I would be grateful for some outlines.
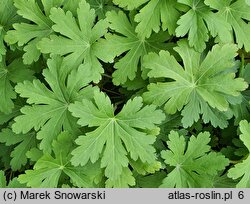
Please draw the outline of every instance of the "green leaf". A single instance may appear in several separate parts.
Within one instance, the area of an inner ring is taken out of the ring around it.
[[[183,37],[188,33],[189,46],[193,47],[198,51],[203,51],[206,47],[206,43],[209,39],[209,35],[208,30],[213,37],[219,37],[220,41],[224,42],[231,42],[231,32],[230,34],[231,29],[229,24],[219,15],[213,13],[209,7],[205,5],[203,1],[197,0],[179,0],[177,1],[190,7],[190,10],[183,15],[178,21],[177,24],[179,25],[176,30],[176,37]]]
[[[98,17],[98,19],[104,19],[107,12],[113,10],[119,10],[113,5],[111,0],[86,0],[90,5],[90,7],[95,9],[95,12]]]
[[[104,20],[101,20],[94,24],[96,16],[94,9],[90,9],[90,5],[83,0],[79,3],[79,7],[77,10],[77,22],[70,10],[65,13],[63,9],[59,8],[52,8],[51,11],[50,19],[55,23],[52,28],[56,32],[61,35],[51,35],[50,38],[45,38],[37,44],[42,53],[48,53],[57,54],[61,56],[65,56],[65,60],[68,66],[72,69],[77,67],[82,64],[90,64],[86,68],[90,69],[92,76],[93,81],[98,82],[101,78],[101,73],[104,73],[102,66],[98,60],[97,55],[96,57],[95,49],[103,49],[96,45],[96,41],[101,37],[107,32],[108,23]]]
[[[37,48],[37,44],[42,38],[46,37],[52,33],[52,28],[51,30],[52,23],[48,16],[44,15],[43,12],[35,0],[14,0],[14,6],[18,9],[17,13],[24,18],[34,23],[33,24],[25,23],[12,24],[15,30],[8,31],[5,37],[5,41],[9,43],[9,44],[13,44],[18,43],[18,46],[24,46],[23,50],[26,52],[23,56],[23,60],[25,64],[30,64],[33,62],[38,60],[41,54]]]
[[[249,104],[250,98],[250,90],[245,90],[247,91],[242,92],[242,102],[239,104],[237,104],[232,106],[232,110],[235,117],[235,124],[237,124],[238,125],[241,120],[250,120],[250,102]],[[248,84],[250,83],[250,64],[246,64],[248,65],[242,67],[241,75],[239,76],[243,77]]]
[[[4,43],[4,36],[5,36],[7,31],[12,27],[12,24],[18,22],[20,19],[21,18],[17,16],[16,9],[13,4],[13,0],[1,0],[0,3],[0,63],[2,59],[2,55],[5,55],[6,53],[6,49]]]
[[[22,115],[15,118],[15,122],[12,126],[14,132],[18,134],[21,133],[25,134],[33,128],[37,133],[37,139],[42,140],[39,147],[46,152],[51,152],[51,142],[55,139],[62,129],[70,131],[72,133],[78,132],[78,126],[75,119],[71,115],[68,110],[68,107],[71,102],[80,101],[84,98],[88,98],[92,97],[93,91],[92,87],[87,87],[89,82],[91,81],[90,77],[90,70],[85,67],[89,65],[81,65],[78,70],[73,70],[67,77],[67,67],[64,66],[62,58],[57,56],[52,59],[48,60],[48,68],[43,71],[43,75],[50,88],[46,87],[45,84],[37,79],[32,82],[26,81],[17,85],[15,89],[17,93],[19,93],[21,97],[27,98],[27,102],[31,105],[26,105],[21,109]]]
[[[3,171],[0,171],[0,187],[2,188],[6,187],[7,181],[6,183],[6,179]]]
[[[139,35],[140,37],[145,38],[143,37],[149,38],[151,35],[152,31],[158,33],[162,27],[163,31],[168,29],[169,34],[173,35],[177,26],[177,20],[178,20],[180,16],[179,12],[176,8],[177,1],[175,0],[151,0],[145,5],[135,17],[135,21],[139,23],[137,27],[136,26],[136,31]]]
[[[0,26],[0,63],[2,60],[2,54],[3,56],[6,52],[6,50],[3,40],[4,32],[2,26]]]
[[[228,177],[233,178],[231,179],[236,179],[240,178],[240,180],[236,186],[238,188],[249,188],[250,186],[250,174],[249,170],[250,166],[250,158],[248,155],[243,161],[237,164],[228,171]],[[249,124],[246,120],[242,120],[239,125],[241,133],[242,133],[240,136],[240,141],[241,139],[246,147],[247,147],[248,151],[250,151],[250,122]]]
[[[210,135],[208,132],[200,133],[197,137],[191,136],[188,143],[186,144],[185,138],[174,131],[171,131],[169,135],[169,140],[167,143],[170,150],[162,151],[161,154],[162,158],[164,159],[166,164],[175,167],[172,171],[168,173],[167,177],[163,181],[162,185],[159,187],[180,188],[197,188],[212,187],[212,183],[211,176],[217,175],[217,172],[225,169],[225,167],[229,164],[229,160],[219,153],[211,152],[211,148],[208,144],[210,141]]]
[[[132,10],[138,7],[148,1],[150,0],[125,0],[127,1],[121,0],[113,0],[113,2],[121,7],[125,8],[123,7],[125,7],[130,10]]]
[[[74,116],[79,118],[78,123],[82,126],[96,127],[93,131],[79,137],[76,142],[79,146],[72,152],[73,156],[71,162],[75,165],[85,165],[89,160],[93,163],[97,162],[100,157],[101,159],[101,167],[105,169],[105,175],[108,179],[106,183],[107,187],[126,187],[133,184],[132,180],[132,175],[128,167],[129,160],[127,155],[129,155],[131,159],[135,161],[139,159],[144,163],[154,164],[156,159],[155,154],[155,150],[152,145],[155,140],[155,136],[151,135],[147,135],[144,131],[147,129],[151,130],[156,128],[156,125],[161,123],[165,116],[161,111],[157,110],[155,106],[152,105],[143,107],[142,98],[138,97],[128,101],[121,111],[116,116],[110,100],[110,99],[100,92],[95,92],[94,97],[94,102],[87,100],[70,105],[69,111],[70,110]]]
[[[151,175],[143,176],[141,176],[141,175],[136,178],[137,184],[138,187],[143,188],[157,188],[162,184],[162,180],[168,175],[164,172],[157,172]]]
[[[0,99],[1,97],[0,104],[0,111],[7,114],[11,113],[14,107],[13,99],[17,98],[16,97],[16,94],[13,87],[13,84],[20,82],[24,80],[32,80],[33,78],[33,71],[27,68],[22,62],[22,60],[17,58],[14,61],[7,65],[6,64],[5,60],[0,61]]]
[[[225,1],[221,1],[205,0],[204,2],[212,8],[218,10],[218,16],[223,18],[224,20],[225,21],[229,23],[234,32],[237,45],[240,48],[244,47],[246,51],[250,51],[250,43],[249,39],[250,31],[250,24],[248,23],[250,20],[250,5],[245,2],[247,1],[243,0],[239,0],[235,1],[229,0]]]
[[[101,47],[102,49],[97,50],[97,56],[102,60],[106,62],[114,62],[115,57],[124,54],[124,56],[120,58],[118,62],[115,63],[114,68],[117,70],[112,74],[114,85],[124,84],[128,79],[132,80],[136,77],[136,73],[138,69],[141,60],[143,56],[152,51],[158,52],[162,49],[166,50],[167,49],[171,48],[171,44],[163,43],[170,38],[168,34],[162,32],[158,34],[152,35],[149,39],[145,40],[144,38],[139,37],[135,31],[136,23],[130,22],[125,13],[120,10],[117,14],[115,11],[107,12],[107,20],[110,24],[110,28],[118,34],[113,34],[109,33],[105,35],[105,40],[103,39],[99,40],[98,47]]]
[[[26,153],[27,159],[28,157],[31,161],[35,162],[39,160],[43,155],[43,152],[37,148],[35,147],[36,148],[32,148]]]
[[[221,188],[250,187],[249,137],[250,133],[250,41],[250,0],[73,0],[0,0],[0,187],[7,188],[29,187],[38,188],[116,188],[198,187]]]
[[[24,175],[23,174],[18,177],[18,181],[21,183],[27,183],[27,186],[34,188],[36,187],[45,188],[54,188],[58,187],[59,181],[63,172],[69,177],[72,184],[81,187],[94,187],[92,174],[94,170],[96,176],[100,173],[100,168],[90,169],[93,171],[88,172],[88,164],[84,167],[75,167],[70,164],[71,157],[70,153],[72,149],[72,137],[68,132],[64,132],[59,135],[56,141],[55,139],[52,144],[53,150],[53,155],[47,153],[42,156],[36,163],[33,170],[26,170]]]
[[[245,90],[249,85],[241,78],[235,78],[235,74],[227,71],[235,64],[233,60],[237,53],[236,45],[228,44],[221,46],[215,45],[207,55],[204,60],[201,60],[201,54],[189,47],[187,41],[180,41],[175,49],[180,55],[184,64],[184,69],[168,51],[161,51],[158,56],[156,53],[151,53],[144,58],[143,65],[150,70],[148,74],[149,78],[159,78],[164,77],[173,81],[165,82],[151,83],[148,87],[148,91],[143,96],[146,102],[153,103],[159,106],[165,105],[164,108],[167,113],[172,114],[182,110],[182,122],[184,127],[190,126],[199,119],[201,114],[205,123],[211,122],[214,127],[219,126],[222,128],[228,124],[224,122],[228,118],[222,114],[227,115],[226,111],[228,111],[231,101],[230,97],[235,98],[240,96],[240,92]]]
[[[11,113],[7,114],[5,114],[1,112],[0,113],[0,125],[2,125],[8,122],[9,121],[10,121],[15,117],[19,115],[19,107],[14,107],[14,108]]]
[[[66,0],[41,0],[46,16],[49,16],[50,14],[50,12],[51,8],[56,7],[60,7],[65,6],[66,3],[67,5],[68,0],[64,1]],[[74,2],[80,1],[78,0],[74,0]]]
[[[229,179],[225,173],[223,176],[217,175],[213,178],[213,188],[235,188],[237,182],[230,178]]]
[[[17,181],[17,178],[13,178],[13,179],[9,181],[8,185],[7,186],[7,181],[5,175],[4,176],[4,171],[0,171],[0,188],[23,188],[26,186],[21,184]]]
[[[6,143],[6,146],[15,145],[15,146],[12,152],[11,151],[11,156],[12,158],[10,163],[12,170],[16,171],[17,170],[18,170],[27,163],[27,158],[26,154],[31,148],[36,146],[37,143],[35,135],[33,132],[29,134],[22,135],[18,135],[14,133],[9,129],[3,129],[0,133],[0,142],[2,143]]]
[[[239,124],[240,121],[246,119],[246,120],[250,120],[250,103],[249,105],[250,97],[250,92],[249,90],[245,90],[247,91],[242,92],[242,102],[239,104],[233,106],[232,108],[235,118],[235,124]]]
[[[132,174],[132,173],[129,168],[124,167],[123,169],[122,167],[121,175],[119,177],[115,178],[109,178],[106,182],[106,187],[109,188],[113,187],[118,188],[122,188],[126,187],[127,188],[129,186],[134,186],[135,184],[135,179]]]

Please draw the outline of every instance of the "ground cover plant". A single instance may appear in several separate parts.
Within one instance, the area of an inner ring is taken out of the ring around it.
[[[221,1],[207,0],[0,0],[0,187],[143,187],[175,187],[179,188],[224,187],[250,187],[250,93],[249,89],[250,77],[250,2],[246,0],[225,0]]]

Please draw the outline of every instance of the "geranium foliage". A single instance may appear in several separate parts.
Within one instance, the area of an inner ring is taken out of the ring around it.
[[[0,0],[0,187],[39,187],[43,188],[76,187],[84,188],[103,187],[148,187],[173,188],[250,187],[249,175],[250,161],[249,157],[250,145],[250,86],[250,3],[245,0],[227,0],[223,1],[199,0]]]

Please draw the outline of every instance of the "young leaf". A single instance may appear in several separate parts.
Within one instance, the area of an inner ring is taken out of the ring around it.
[[[201,133],[196,137],[191,135],[186,149],[186,142],[184,137],[179,135],[176,131],[171,131],[169,135],[169,140],[167,143],[170,150],[162,151],[161,154],[162,158],[165,159],[165,163],[171,166],[175,167],[167,176],[160,187],[179,188],[198,188],[212,187],[212,176],[217,175],[218,171],[224,170],[227,165],[229,164],[229,160],[222,155],[214,152],[211,152],[211,148],[208,144],[210,140],[210,136],[209,132]]]
[[[78,123],[83,126],[96,127],[93,131],[79,137],[76,142],[79,146],[72,152],[73,156],[71,162],[75,165],[85,165],[89,160],[93,163],[97,162],[100,157],[101,159],[101,167],[105,169],[105,175],[108,179],[106,183],[107,187],[126,187],[134,183],[132,175],[128,167],[129,160],[127,155],[129,154],[130,158],[135,161],[139,159],[144,163],[154,164],[156,159],[155,150],[152,145],[155,141],[155,137],[151,135],[147,135],[144,131],[147,129],[151,130],[156,128],[156,125],[161,123],[161,121],[165,118],[164,114],[153,105],[143,107],[142,98],[138,97],[128,101],[121,111],[116,116],[110,100],[110,99],[100,92],[95,92],[94,97],[94,102],[85,99],[80,102],[70,105],[69,109],[75,117],[79,117]]]
[[[229,0],[225,1],[221,1],[205,0],[204,2],[212,8],[218,10],[218,16],[223,18],[224,20],[225,21],[229,23],[234,32],[237,44],[240,49],[244,46],[244,47],[246,51],[250,51],[250,43],[249,39],[250,31],[250,24],[248,23],[250,20],[250,5],[245,2],[247,1],[243,0],[239,0],[235,1]],[[220,24],[221,27],[224,24]]]
[[[203,1],[197,0],[179,0],[177,1],[190,7],[190,10],[183,15],[178,21],[177,24],[179,25],[176,30],[176,37],[183,37],[188,33],[189,46],[193,47],[198,51],[203,51],[206,47],[205,41],[206,43],[209,38],[208,31],[210,31],[210,34],[214,37],[218,36],[221,42],[231,42],[231,35],[230,31],[231,29],[229,24],[219,15],[213,13],[209,7],[205,5]]]
[[[106,62],[113,62],[116,56],[120,56],[124,53],[127,53],[113,66],[117,69],[113,74],[113,83],[117,85],[126,83],[127,79],[133,80],[136,76],[136,74],[139,64],[139,63],[144,55],[151,51],[158,52],[162,49],[167,50],[171,45],[163,43],[168,39],[169,35],[165,33],[161,33],[153,35],[148,39],[140,38],[135,31],[136,23],[130,22],[125,13],[120,10],[117,14],[115,11],[107,12],[107,21],[110,22],[110,28],[118,34],[113,34],[109,33],[105,35],[106,40],[100,39],[98,44],[102,49],[97,50],[97,56],[102,60]]]
[[[250,156],[249,156],[241,162],[235,165],[233,168],[229,169],[228,173],[228,177],[235,179],[241,178],[240,182],[236,185],[236,187],[241,188],[249,188],[250,186],[250,174],[249,170],[250,166]],[[250,151],[250,122],[249,124],[246,120],[242,120],[239,125],[241,133],[240,138],[249,151]]]
[[[95,49],[104,49],[96,45],[96,41],[101,37],[107,32],[108,23],[104,20],[101,20],[94,24],[96,16],[94,9],[90,9],[90,5],[83,0],[79,3],[79,7],[77,10],[77,22],[73,15],[70,11],[65,12],[60,8],[52,8],[50,18],[55,24],[52,28],[56,32],[62,35],[51,35],[50,38],[45,38],[40,42],[38,44],[38,48],[44,53],[50,53],[65,56],[65,60],[70,68],[76,68],[83,63],[88,64],[91,66],[85,67],[90,69],[92,74],[91,78],[97,83],[101,78],[101,73],[104,73],[102,66],[98,60],[96,56]]]
[[[190,126],[199,119],[201,114],[205,123],[211,122],[214,127],[219,126],[222,128],[228,124],[225,121],[227,117],[223,116],[223,112],[228,111],[231,97],[237,98],[240,94],[240,92],[245,90],[249,85],[241,78],[235,78],[235,74],[228,70],[234,65],[233,59],[236,55],[237,47],[231,44],[227,44],[223,46],[215,45],[207,55],[204,60],[201,60],[201,54],[189,47],[187,41],[180,41],[175,49],[180,55],[183,60],[184,68],[177,62],[175,58],[166,51],[161,51],[159,55],[151,53],[144,58],[143,66],[151,70],[148,74],[149,77],[154,78],[164,77],[173,80],[166,82],[151,83],[148,87],[149,91],[144,94],[144,99],[148,102],[152,102],[159,106],[165,104],[164,108],[167,113],[172,114],[182,110],[182,122],[184,127]]]
[[[58,187],[59,180],[63,172],[69,177],[72,184],[81,187],[94,187],[92,174],[94,170],[96,177],[100,172],[100,168],[90,169],[93,171],[88,172],[88,164],[84,167],[75,167],[70,164],[70,160],[72,156],[69,154],[72,149],[72,137],[68,132],[64,132],[59,135],[56,141],[55,139],[52,144],[53,154],[45,153],[36,163],[33,170],[26,170],[24,175],[23,174],[18,177],[18,181],[21,183],[27,183],[27,186],[35,188],[35,187],[46,188],[54,188]]]
[[[51,28],[52,22],[48,16],[44,15],[41,9],[35,0],[14,0],[14,6],[18,9],[17,13],[24,18],[34,23],[33,24],[25,23],[12,24],[15,30],[8,31],[5,37],[5,41],[9,43],[9,44],[13,44],[18,43],[19,46],[24,46],[23,50],[26,52],[23,56],[23,60],[25,64],[30,64],[33,62],[38,60],[41,54],[37,47],[37,43],[43,38],[49,36],[53,32]]]
[[[50,88],[46,87],[42,82],[36,79],[32,82],[26,81],[17,85],[15,89],[17,93],[19,93],[21,97],[28,98],[27,102],[32,105],[22,107],[21,112],[24,114],[15,118],[15,122],[12,127],[14,132],[18,134],[21,133],[25,134],[33,128],[37,131],[37,139],[42,140],[40,144],[40,148],[45,151],[51,152],[51,143],[61,131],[63,129],[67,130],[73,133],[78,132],[78,127],[75,120],[68,111],[68,107],[71,102],[77,101],[87,97],[92,97],[92,88],[90,87],[85,88],[91,80],[90,77],[90,70],[85,67],[89,65],[81,65],[78,70],[73,70],[67,78],[67,67],[64,66],[62,58],[55,56],[54,58],[48,60],[48,69],[43,70],[43,75]]]

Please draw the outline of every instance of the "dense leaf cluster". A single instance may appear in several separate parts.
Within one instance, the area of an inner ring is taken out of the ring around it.
[[[248,0],[225,0],[221,1],[207,0],[0,0],[0,187],[179,187],[250,187],[250,111],[250,92],[248,88],[250,81],[249,53],[250,49],[250,7]]]

